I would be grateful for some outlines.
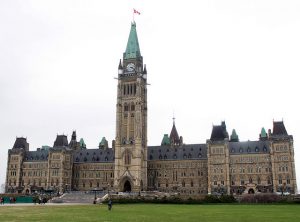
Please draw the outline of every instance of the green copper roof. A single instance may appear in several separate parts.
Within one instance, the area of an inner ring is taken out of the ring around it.
[[[170,145],[170,137],[169,139],[168,134],[164,134],[164,136],[162,140],[161,145]]]
[[[261,137],[262,138],[266,138],[267,136],[267,134],[264,128],[264,126],[261,130],[260,138]]]
[[[43,145],[41,148],[41,150],[49,150],[50,146],[46,145]]]
[[[106,146],[108,142],[105,137],[102,137],[102,139],[100,143],[99,142],[99,146]]]
[[[86,149],[86,145],[82,137],[79,142],[80,144],[81,149]]]
[[[131,23],[131,28],[127,44],[126,50],[124,54],[124,59],[137,58],[141,56],[139,45],[136,28],[136,23],[134,22]]]
[[[239,140],[239,138],[234,128],[232,131],[232,133],[230,137],[230,141],[234,142],[238,142]]]

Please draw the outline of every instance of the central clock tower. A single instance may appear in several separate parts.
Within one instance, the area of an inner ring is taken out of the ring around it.
[[[117,104],[116,105],[116,127],[115,150],[114,190],[124,192],[135,191],[142,191],[147,189],[147,72],[146,67],[143,63],[143,57],[141,56],[136,29],[136,22],[131,23],[131,28],[127,44],[126,50],[123,54],[123,59],[119,62],[118,73]]]

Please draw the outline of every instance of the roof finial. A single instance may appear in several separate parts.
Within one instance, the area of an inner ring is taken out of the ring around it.
[[[175,125],[175,120],[174,109],[173,111],[173,119],[172,117],[173,121],[173,125]]]

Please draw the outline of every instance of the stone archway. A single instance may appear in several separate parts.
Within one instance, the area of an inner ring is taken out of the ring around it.
[[[131,183],[127,180],[126,180],[123,187],[123,192],[131,192]]]
[[[248,190],[248,194],[254,194],[255,193],[253,188],[251,188]]]

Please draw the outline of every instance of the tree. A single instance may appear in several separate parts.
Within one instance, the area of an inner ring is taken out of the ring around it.
[[[4,193],[5,191],[5,184],[1,184],[0,189],[0,193]]]

